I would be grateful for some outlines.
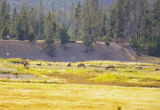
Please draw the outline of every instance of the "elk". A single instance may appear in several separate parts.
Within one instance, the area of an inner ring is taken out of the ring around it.
[[[137,67],[134,69],[140,70],[144,69],[140,66],[141,67]]]
[[[39,63],[41,64],[37,64],[37,66],[41,66],[43,64]]]
[[[160,71],[160,68],[156,68],[155,71]]]
[[[82,63],[78,64],[77,68],[78,67],[79,68],[84,67],[82,68],[86,68],[85,64]]]
[[[71,67],[72,66],[71,63],[68,63],[67,67]]]
[[[28,67],[30,65],[28,61],[22,61],[22,63],[21,63],[24,67]]]
[[[111,69],[115,69],[115,66],[111,65],[110,65],[104,69],[107,69],[105,70]]]

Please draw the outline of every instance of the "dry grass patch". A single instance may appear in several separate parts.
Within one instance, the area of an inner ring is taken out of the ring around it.
[[[0,92],[0,110],[20,110],[24,109],[29,110],[79,110],[117,110],[118,107],[122,107],[122,110],[159,110],[160,108],[160,89],[146,88],[133,88],[125,87],[107,86],[103,86],[75,85],[57,85],[35,84],[31,84],[1,83],[0,86],[1,87]]]

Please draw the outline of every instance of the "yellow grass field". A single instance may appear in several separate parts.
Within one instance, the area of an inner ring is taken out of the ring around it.
[[[100,86],[93,85],[95,86],[89,85],[63,85],[57,84],[59,85],[53,84],[38,84],[16,83],[0,83],[0,110],[160,110],[160,89],[154,88],[148,88],[126,87],[108,86],[104,86],[98,85]]]

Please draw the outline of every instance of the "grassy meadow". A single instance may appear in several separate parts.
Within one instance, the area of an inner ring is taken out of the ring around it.
[[[155,70],[155,68],[160,68],[160,64],[144,63],[125,62],[109,61],[98,61],[78,62],[72,63],[72,67],[67,67],[68,63],[60,62],[56,62],[36,61],[28,60],[30,66],[26,68],[21,63],[24,59],[0,59],[0,110],[160,110],[160,72]],[[86,68],[79,68],[76,66],[80,63],[86,64]],[[116,68],[107,70],[104,68],[110,65],[114,65]],[[137,70],[136,67],[138,66],[142,66],[143,70]],[[30,75],[31,77],[25,79],[25,75]],[[36,65],[41,63],[41,67]],[[1,77],[3,74],[3,78]]]
[[[0,74],[8,74],[17,75],[31,75],[36,76],[36,78],[30,79],[24,79],[18,78],[13,80],[12,78],[6,78],[0,79],[1,82],[18,82],[39,83],[53,83],[62,84],[66,83],[73,84],[103,84],[129,86],[133,86],[154,87],[160,87],[160,71],[155,71],[156,68],[160,68],[160,65],[156,64],[146,63],[123,62],[105,61],[98,61],[78,62],[72,63],[72,67],[67,67],[68,63],[60,62],[53,62],[39,61],[35,61],[27,60],[30,64],[29,68],[24,67],[21,63],[24,60],[20,59],[1,59],[0,62]],[[86,68],[79,68],[76,66],[80,63],[84,63],[86,66]],[[111,69],[107,70],[105,68],[110,65],[116,66],[115,67],[115,69]],[[136,67],[143,67],[143,69],[141,70],[136,69]],[[41,64],[41,66],[37,66],[37,64]]]
[[[106,86],[94,85],[96,86],[84,85],[75,85],[47,84],[36,84],[16,83],[1,83],[0,86],[1,87],[0,92],[0,110],[118,110],[118,107],[121,107],[121,110],[159,110],[160,108],[160,89],[148,88],[138,88],[134,87],[132,88],[126,87]]]

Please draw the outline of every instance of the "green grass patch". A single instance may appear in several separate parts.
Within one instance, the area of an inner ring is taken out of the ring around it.
[[[56,78],[62,78],[68,82],[70,82],[74,81],[74,83],[84,83],[84,82],[89,84],[93,82],[94,83],[98,84],[110,82],[131,83],[140,84],[142,83],[147,86],[149,83],[155,85],[156,88],[158,83],[160,83],[160,72],[156,72],[154,68],[160,68],[160,65],[153,64],[147,63],[124,62],[108,61],[98,61],[78,62],[72,63],[72,67],[67,67],[68,63],[60,62],[55,62],[37,61],[27,60],[30,64],[29,68],[25,68],[20,62],[24,60],[22,59],[0,59],[0,74],[6,74],[27,75],[32,75],[42,79],[46,80],[49,78],[53,79]],[[79,68],[76,66],[80,63],[84,63],[86,66],[86,68]],[[115,69],[111,69],[107,70],[104,68],[108,66],[111,65],[115,66]],[[138,66],[142,66],[144,68],[141,70],[137,70],[136,67]],[[37,66],[37,64],[41,64],[39,63],[43,64],[41,66]]]

